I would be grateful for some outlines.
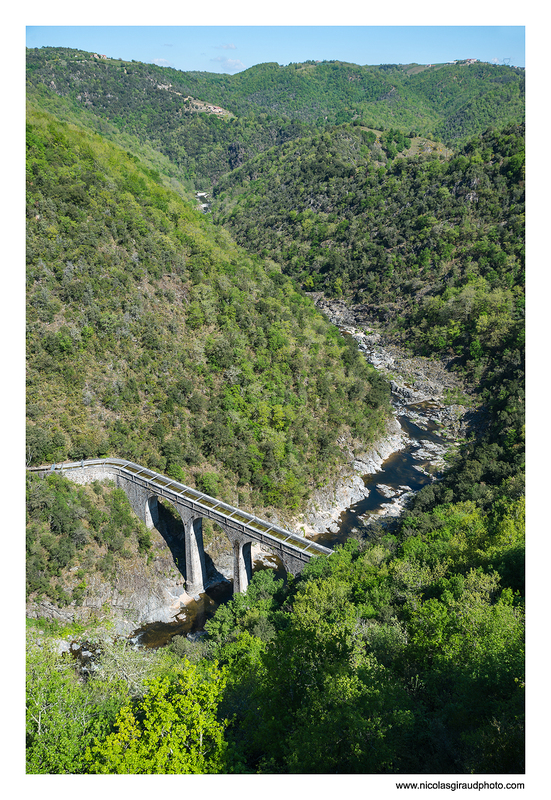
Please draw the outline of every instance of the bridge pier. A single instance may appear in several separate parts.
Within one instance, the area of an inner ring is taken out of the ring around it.
[[[233,544],[234,564],[233,573],[234,571],[234,593],[243,593],[246,591],[252,575],[251,541],[244,542],[234,538]]]
[[[205,567],[204,553],[202,531],[202,518],[186,518],[182,513],[181,509],[179,509],[184,526],[185,540],[184,545],[185,549],[186,569],[186,592],[191,595],[201,594],[205,591],[204,585]]]
[[[146,500],[143,518],[147,529],[150,530],[158,526],[159,519],[158,500],[157,496],[151,496]]]
[[[191,595],[196,595],[204,592],[205,570],[205,565],[202,532],[202,518],[194,518],[189,516],[189,510],[177,503],[173,503],[182,520],[184,532],[185,568],[185,580],[186,592]],[[159,522],[159,515],[158,496],[151,495],[135,505],[144,510],[140,515],[148,529],[158,528]]]

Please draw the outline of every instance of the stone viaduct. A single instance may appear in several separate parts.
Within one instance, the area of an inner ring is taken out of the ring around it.
[[[184,529],[185,569],[186,591],[194,595],[204,592],[205,564],[202,534],[202,519],[207,518],[217,523],[225,533],[233,546],[234,592],[245,592],[252,573],[251,542],[258,542],[267,547],[280,558],[287,572],[295,575],[299,574],[305,565],[315,555],[331,555],[332,550],[284,529],[139,465],[121,459],[109,458],[98,460],[87,460],[56,465],[27,468],[44,476],[53,471],[60,472],[73,482],[84,484],[103,479],[113,480],[116,486],[124,490],[133,510],[150,530],[158,523],[158,497],[171,501],[180,514]]]

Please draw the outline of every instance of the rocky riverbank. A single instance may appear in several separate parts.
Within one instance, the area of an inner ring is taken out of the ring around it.
[[[473,431],[484,426],[484,413],[476,408],[473,396],[457,374],[450,371],[451,362],[414,356],[390,342],[376,323],[366,317],[362,307],[351,308],[342,301],[330,301],[319,295],[313,295],[316,304],[343,333],[353,337],[367,360],[390,381],[394,417],[389,424],[387,435],[365,453],[358,456],[343,441],[339,442],[344,453],[348,455],[348,463],[341,472],[340,479],[315,492],[305,512],[295,520],[296,529],[311,537],[339,531],[341,514],[376,490],[381,500],[374,512],[368,515],[368,519],[399,516],[414,493],[408,485],[388,486],[382,479],[377,483],[367,478],[383,471],[385,463],[391,456],[407,449],[415,463],[413,468],[430,480],[435,480],[446,466],[446,454]],[[414,438],[407,429],[413,427],[420,432]],[[414,426],[406,426],[408,420]]]
[[[368,510],[360,512],[362,525],[369,525],[374,519],[397,518],[421,484],[434,480],[445,469],[447,452],[484,424],[484,417],[467,388],[446,362],[413,356],[389,341],[381,328],[366,318],[363,311],[349,308],[342,302],[316,297],[318,306],[345,334],[353,337],[367,360],[389,380],[394,414],[382,439],[364,452],[358,452],[353,441],[343,436],[339,441],[344,464],[337,479],[315,491],[303,513],[293,518],[265,510],[270,519],[311,538],[341,533],[342,517],[352,508],[368,500]],[[80,606],[73,604],[61,608],[46,600],[29,602],[26,616],[55,619],[65,623],[110,623],[116,635],[127,635],[141,627],[153,623],[186,624],[208,610],[209,596],[192,597],[185,592],[184,578],[177,565],[185,561],[180,538],[175,526],[181,523],[166,511],[161,531],[152,530],[152,550],[147,560],[137,555],[120,563],[110,576],[92,569],[86,575],[86,593]],[[206,586],[231,589],[233,573],[233,553],[226,536],[206,521],[204,527],[207,575]],[[401,456],[408,459],[409,475],[417,475],[421,481],[397,478],[388,465]],[[257,565],[274,567],[274,556],[254,545],[253,559]],[[73,588],[69,575],[68,592]]]
[[[91,567],[86,574],[86,591],[81,603],[59,606],[46,599],[28,601],[26,612],[27,617],[51,619],[66,624],[76,622],[86,625],[110,624],[117,635],[128,634],[141,625],[158,621],[170,622],[181,613],[192,599],[184,592],[184,579],[174,562],[170,549],[162,535],[154,529],[151,533],[152,544],[149,559],[134,553],[130,558],[120,559],[115,565],[111,574],[106,574]],[[67,590],[71,589],[71,572],[64,578]]]
[[[315,491],[308,504],[306,511],[295,519],[296,530],[310,537],[328,531],[335,532],[338,528],[338,519],[343,511],[367,496],[369,492],[364,480],[364,476],[379,472],[384,462],[394,453],[403,449],[407,443],[407,438],[396,418],[389,420],[387,435],[371,448],[360,455],[356,455],[344,439],[339,441],[342,452],[348,456],[348,465],[342,468],[340,477],[329,485]]]

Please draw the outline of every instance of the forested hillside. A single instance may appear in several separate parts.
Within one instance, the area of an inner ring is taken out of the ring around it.
[[[269,569],[255,574],[247,592],[220,606],[200,637],[176,636],[160,650],[137,650],[104,628],[70,629],[42,620],[28,630],[27,772],[34,773],[131,773],[518,774],[524,772],[524,71],[484,64],[360,66],[336,62],[258,66],[234,76],[189,73],[58,48],[28,51],[27,188],[27,463],[31,465],[100,456],[125,457],[257,513],[297,513],[315,488],[336,477],[346,452],[353,455],[381,437],[391,413],[389,382],[317,311],[309,291],[340,299],[375,323],[386,341],[441,362],[460,375],[483,412],[484,424],[451,452],[443,476],[422,488],[396,523],[358,531],[328,558],[314,558],[298,577],[279,582]],[[151,539],[118,490],[98,483],[85,489],[55,475],[27,479],[27,593],[67,610],[86,601],[87,579],[95,571],[108,579],[128,563],[150,564]],[[202,214],[191,198],[192,188],[215,188],[211,214]],[[185,97],[224,108],[211,113]],[[78,659],[68,652],[72,636],[79,638]]]
[[[297,505],[339,460],[336,438],[346,431],[355,440],[369,441],[383,429],[389,396],[382,380],[319,314],[275,264],[247,255],[219,228],[175,194],[161,186],[159,176],[119,149],[66,125],[41,112],[30,112],[28,130],[28,317],[28,461],[32,464],[117,454],[213,492],[234,496],[239,485],[246,501],[268,505]],[[318,363],[324,363],[325,375],[319,375]]]
[[[452,478],[421,493],[420,498],[442,494],[444,485],[455,487],[448,499],[492,495],[491,487],[522,470],[524,429],[524,128],[491,129],[471,140],[450,158],[435,152],[408,157],[410,140],[395,135],[401,154],[389,133],[376,140],[373,132],[346,125],[323,134],[301,139],[259,156],[225,177],[215,188],[214,219],[231,230],[241,244],[278,262],[285,273],[300,281],[304,287],[361,303],[371,316],[383,322],[389,335],[415,352],[453,357],[456,369],[463,371],[479,388],[492,412],[489,450],[482,451],[480,442],[468,446],[463,453],[477,454],[466,479]]]
[[[428,69],[412,65],[360,66],[336,61],[288,65],[262,64],[232,76],[176,70],[112,58],[98,59],[91,53],[63,48],[40,48],[27,52],[27,78],[29,92],[38,94],[42,102],[99,128],[104,134],[133,136],[167,156],[183,178],[202,188],[215,182],[225,173],[263,150],[290,140],[315,128],[359,120],[374,128],[397,129],[443,140],[447,144],[495,125],[524,121],[524,71],[486,64],[439,65]],[[208,104],[198,113],[193,99],[220,107],[230,114],[208,113]]]
[[[450,289],[454,294],[469,282],[482,278],[489,290],[514,290],[523,285],[524,161],[524,130],[518,126],[499,131],[492,129],[470,141],[449,159],[435,151],[409,158],[412,140],[393,131],[378,136],[362,127],[345,125],[312,137],[301,138],[258,156],[220,181],[215,188],[214,219],[230,228],[239,242],[278,261],[286,273],[303,281],[303,285],[333,296],[353,295],[372,304],[374,312],[388,319],[413,312],[422,296],[426,304]],[[427,348],[436,350],[438,338],[444,336],[445,346],[461,335],[437,330]]]

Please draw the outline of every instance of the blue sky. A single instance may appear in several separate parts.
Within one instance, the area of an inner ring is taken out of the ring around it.
[[[101,53],[112,57],[170,66],[180,70],[196,70],[233,74],[260,63],[271,61],[283,64],[308,60],[341,60],[359,64],[402,63],[436,63],[465,58],[474,58],[492,63],[508,63],[514,66],[525,66],[525,32],[523,26],[373,26],[351,25],[295,26],[286,25],[236,26],[156,26],[146,25],[124,26],[28,26],[26,30],[27,47],[62,46]]]

